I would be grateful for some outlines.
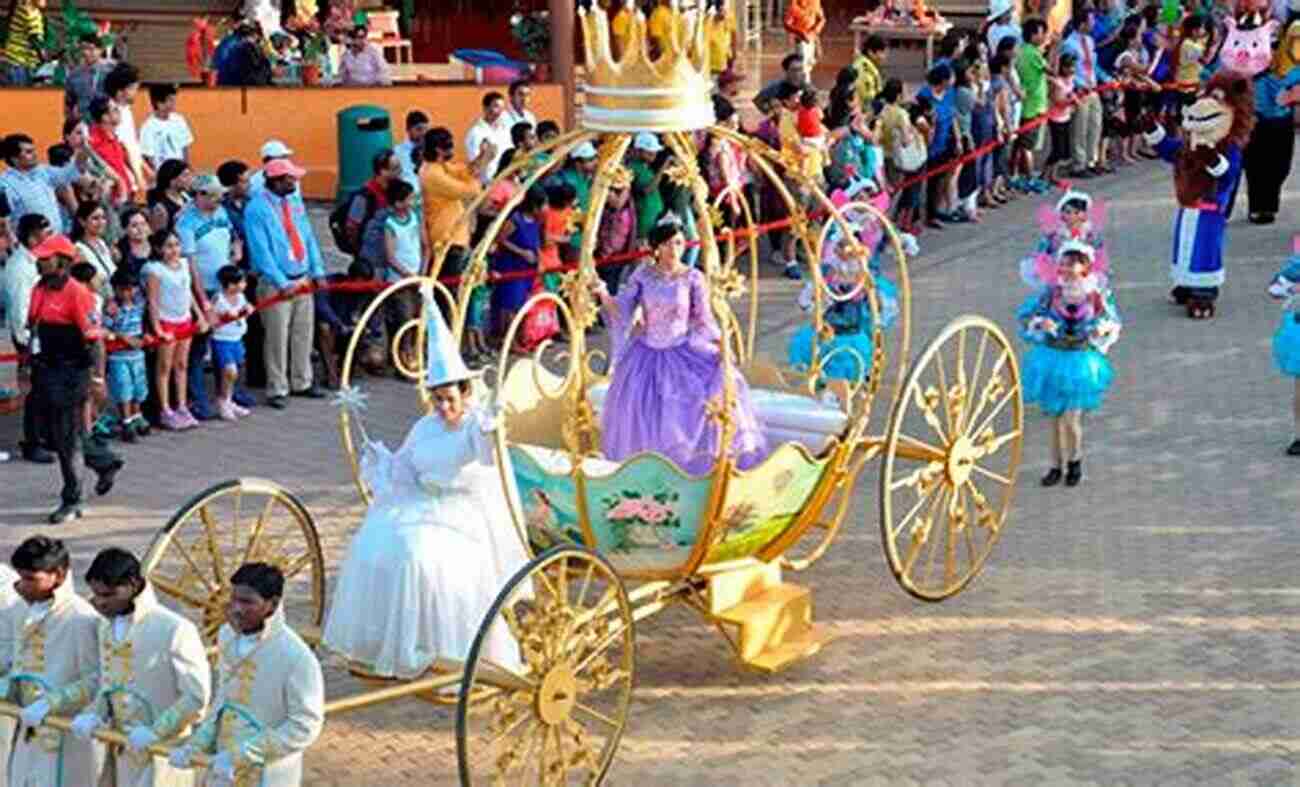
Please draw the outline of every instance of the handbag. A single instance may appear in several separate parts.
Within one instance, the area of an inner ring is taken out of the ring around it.
[[[896,148],[894,152],[894,161],[899,170],[908,173],[919,171],[924,165],[927,159],[927,151],[914,136],[910,143]]]

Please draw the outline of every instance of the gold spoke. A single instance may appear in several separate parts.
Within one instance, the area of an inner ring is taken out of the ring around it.
[[[247,563],[251,561],[261,539],[262,533],[266,525],[266,520],[276,502],[275,497],[270,497],[259,515],[252,531],[250,534],[242,562]]]
[[[216,593],[216,588],[214,588],[205,576],[205,572],[200,568],[188,549],[181,540],[178,533],[170,539],[169,544],[175,546],[196,576],[209,592]]]
[[[929,544],[928,557],[926,561],[926,568],[922,584],[928,584],[929,580],[933,573],[938,551],[937,538],[947,532],[947,528],[936,528],[934,525],[939,523],[946,515],[946,506],[949,489],[944,485],[939,497],[940,503],[932,508],[931,515],[941,517],[940,521],[932,518],[932,523],[927,540]]]
[[[583,657],[581,662],[573,668],[574,677],[579,677],[594,660],[605,651],[627,631],[628,626],[620,621],[620,627],[609,633],[601,640]]]
[[[916,560],[919,556],[920,550],[924,548],[927,543],[931,543],[930,534],[933,530],[933,517],[937,509],[938,502],[943,498],[942,494],[933,498],[926,516],[930,524],[925,531],[926,535],[924,540],[913,537],[909,545],[908,555],[903,568],[903,573],[909,576]],[[941,485],[935,489],[945,489]]]
[[[1010,486],[1012,483],[1010,479],[998,473],[984,468],[977,463],[971,466],[972,471],[985,476],[1005,486]]]
[[[917,501],[905,516],[904,518],[899,521],[898,525],[891,533],[891,539],[897,539],[906,525],[911,521],[924,505],[942,486],[936,483],[930,490],[930,491],[919,497]]]
[[[582,608],[584,604],[587,592],[589,588],[594,575],[595,567],[595,563],[593,562],[588,565],[581,588],[575,599],[574,607]]]
[[[558,601],[562,600],[559,593],[546,575],[546,571],[543,570],[535,572],[537,577],[550,593],[552,598]]]
[[[196,609],[205,609],[209,603],[208,599],[201,598],[169,579],[160,577],[152,574],[148,579],[156,588],[168,596],[185,603]]]
[[[947,508],[947,514],[949,526],[946,530],[945,543],[945,563],[944,568],[945,588],[950,588],[956,580],[957,565],[957,542],[955,524],[953,517],[955,512],[963,513],[963,489],[959,487],[953,490],[953,504]]]
[[[221,551],[217,539],[217,530],[216,525],[212,518],[207,503],[199,508],[199,515],[204,527],[208,548],[211,555],[214,578],[219,586],[225,581]]]
[[[1004,350],[992,367],[988,377],[989,383],[985,385],[978,402],[975,403],[967,423],[974,423],[988,405],[990,398],[988,390],[1011,356],[1009,352]],[[978,434],[982,429],[968,430],[964,434]],[[1014,387],[1009,390],[1014,391]]]
[[[898,434],[898,442],[902,445],[914,450],[927,453],[931,455],[930,461],[940,460],[941,461],[946,458],[946,453],[944,449],[921,440],[901,432]]]
[[[970,425],[972,418],[971,408],[974,402],[974,395],[978,387],[981,371],[989,337],[989,332],[983,332],[979,348],[977,352],[976,361],[972,371],[972,375],[968,381],[968,385],[966,393],[966,399],[963,409],[963,418],[959,433],[966,434],[966,428]]]
[[[955,434],[953,416],[950,403],[942,350],[942,346],[936,346],[933,364],[937,371],[940,393],[944,415],[944,422],[947,428],[944,437],[951,434]]]
[[[490,750],[496,746],[514,731],[520,725],[531,720],[533,718],[526,713],[524,713],[496,736],[484,744],[484,749]],[[481,707],[487,708],[488,704],[484,703]],[[526,709],[527,705],[522,705]]]
[[[555,735],[555,745],[558,762],[561,764],[561,770],[559,783],[563,783],[567,782],[568,764],[563,745],[563,733],[558,725],[553,728]]]
[[[1015,397],[1017,392],[1016,388],[1013,387],[1008,389],[1006,393],[994,408],[988,414],[976,429],[969,434],[978,435],[984,431],[1002,411],[1008,403],[1012,401]]]
[[[237,554],[240,541],[240,529],[242,509],[243,488],[242,485],[235,488],[235,500],[233,506],[233,517],[231,525],[232,555]]]
[[[973,533],[974,528],[969,525],[964,529],[964,533],[969,559],[968,561],[972,571],[978,562],[978,551],[975,544]]]
[[[291,561],[287,561],[283,564],[282,573],[286,581],[297,575],[302,569],[312,563],[312,554],[308,552]]]
[[[613,729],[617,730],[619,726],[617,722],[600,712],[592,708],[581,702],[575,701],[574,706],[574,710],[580,710],[592,717],[602,722]]]

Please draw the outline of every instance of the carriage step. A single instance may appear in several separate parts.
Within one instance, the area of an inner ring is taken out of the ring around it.
[[[817,639],[813,651],[807,651],[810,644],[806,638],[814,629],[811,622],[812,602],[810,589],[790,583],[781,583],[764,589],[749,599],[715,615],[717,622],[739,626],[739,657],[743,663],[766,670],[775,669],[820,648],[821,640]]]
[[[822,624],[810,624],[804,632],[795,638],[785,640],[779,645],[764,650],[754,658],[745,662],[746,666],[762,672],[774,673],[796,662],[816,654],[832,637],[830,629]]]

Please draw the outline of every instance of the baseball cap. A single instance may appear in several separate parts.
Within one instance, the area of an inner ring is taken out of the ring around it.
[[[659,140],[656,134],[649,132],[639,132],[634,139],[634,149],[651,153],[657,153],[663,149],[663,145]]]
[[[293,151],[283,142],[279,140],[269,140],[261,147],[261,155],[262,159],[284,158],[292,155]]]
[[[71,240],[66,235],[52,235],[32,250],[33,256],[37,259],[46,259],[53,256],[60,255],[72,258],[77,257],[77,251]]]
[[[191,189],[195,194],[205,194],[215,196],[221,196],[225,194],[226,189],[215,175],[209,173],[205,173],[193,177]]]
[[[589,159],[596,158],[597,154],[596,147],[590,142],[584,142],[576,147],[570,154],[570,157],[574,159]]]
[[[306,170],[293,163],[290,159],[284,158],[278,158],[269,162],[264,168],[266,178],[273,178],[285,176],[290,176],[296,179],[300,179],[306,174]]]

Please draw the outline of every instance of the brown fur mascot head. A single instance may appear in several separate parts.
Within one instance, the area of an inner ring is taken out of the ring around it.
[[[1245,147],[1255,124],[1254,91],[1249,78],[1222,71],[1213,76],[1200,91],[1195,102],[1184,110],[1182,125],[1191,147],[1216,147],[1225,142]]]

